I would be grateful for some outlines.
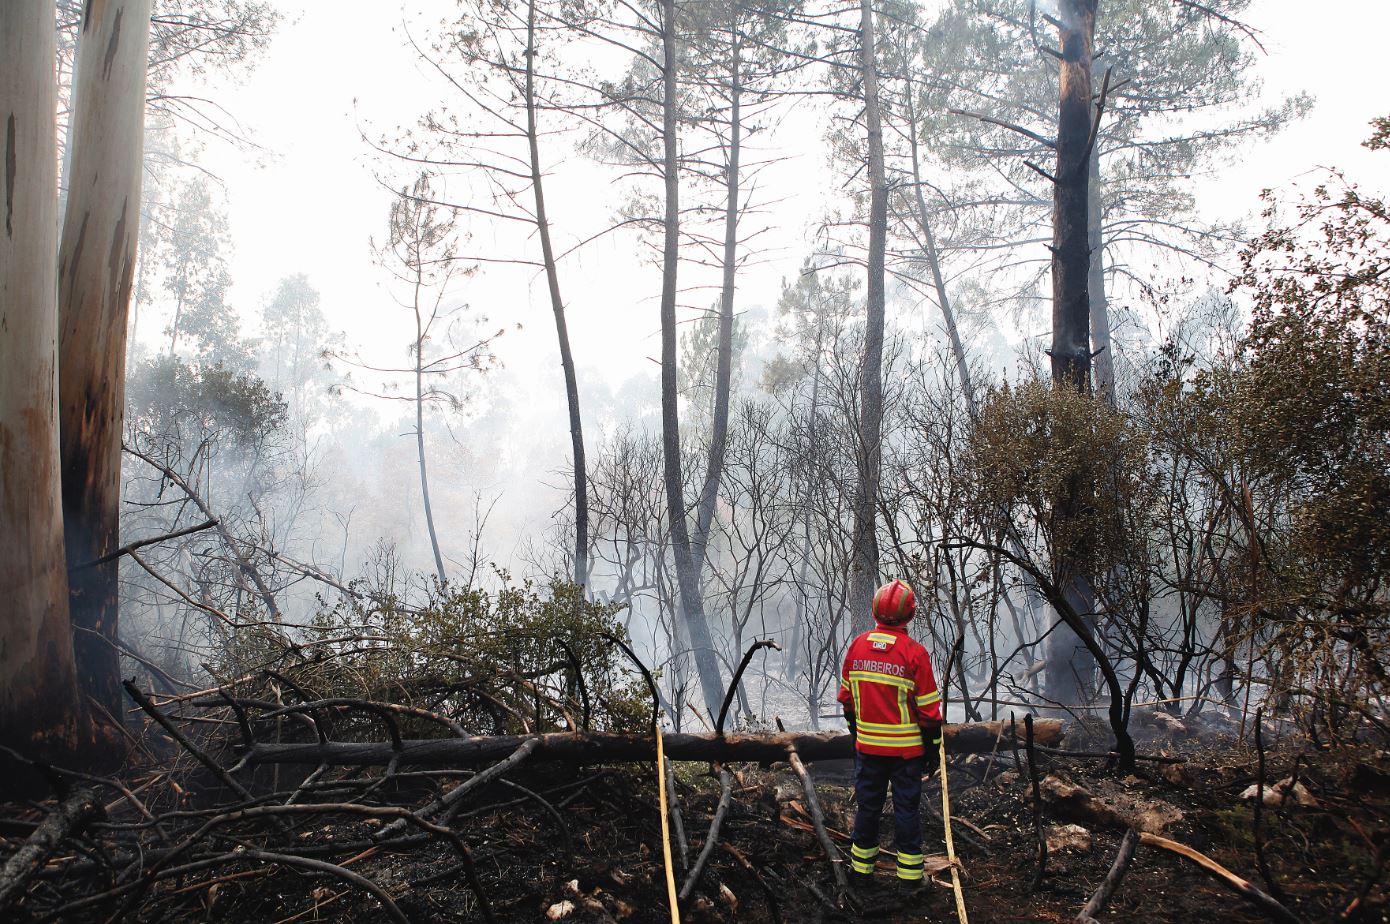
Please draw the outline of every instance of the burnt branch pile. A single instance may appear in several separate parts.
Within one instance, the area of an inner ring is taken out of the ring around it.
[[[8,759],[47,781],[54,797],[3,824],[0,914],[7,920],[153,920],[208,911],[221,895],[275,894],[259,880],[308,878],[313,910],[329,902],[400,922],[434,917],[442,910],[466,920],[498,920],[521,908],[528,919],[601,871],[611,885],[624,875],[605,866],[609,842],[639,843],[659,856],[650,713],[632,709],[631,686],[583,670],[597,655],[575,650],[546,664],[493,664],[491,675],[470,655],[468,677],[392,686],[362,674],[359,685],[380,690],[375,696],[343,694],[353,661],[311,645],[288,650],[286,660],[199,691],[156,695],[127,680],[131,735],[139,764],[110,779],[41,765],[12,753]],[[665,751],[688,777],[691,761],[709,762],[723,785],[695,866],[684,872],[682,893],[706,904],[729,891],[715,855],[734,859],[743,888],[783,897],[798,886],[758,867],[719,834],[738,799],[757,787],[735,786],[728,764],[792,762],[809,806],[818,805],[802,761],[850,757],[847,735],[781,732],[768,734],[670,734]],[[808,814],[823,861],[805,869],[803,894],[845,903],[840,853],[819,810]],[[958,753],[993,753],[1016,744],[1009,722],[948,727],[948,748]],[[1039,740],[1059,741],[1061,722],[1038,722]],[[401,878],[406,856],[414,869],[427,860],[428,876]],[[548,647],[531,640],[531,658],[546,661]],[[473,732],[484,718],[493,718],[495,735]],[[591,892],[574,895],[581,907],[598,903]],[[243,915],[276,913],[238,906]]]

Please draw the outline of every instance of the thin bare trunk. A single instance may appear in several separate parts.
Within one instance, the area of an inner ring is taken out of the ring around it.
[[[572,353],[545,203],[539,150],[535,88],[535,34],[536,0],[530,0],[528,5],[525,89],[527,116],[527,133],[533,191],[536,210],[535,218],[540,238],[549,294],[555,321],[567,398],[572,447],[575,499],[575,545],[573,581],[580,586],[587,584],[588,566],[588,511],[586,462],[575,365]]]
[[[941,269],[939,255],[922,191],[919,150],[914,102],[909,94],[909,134],[913,176],[913,185],[920,225],[924,236],[925,254],[932,277],[944,323],[951,345],[958,372],[959,379],[970,419],[974,421],[978,415],[975,393],[967,359]]]
[[[851,630],[858,631],[872,627],[871,600],[878,581],[878,550],[875,515],[881,478],[882,382],[882,360],[885,314],[885,259],[887,220],[887,187],[878,86],[872,1],[861,0],[861,75],[865,106],[870,194],[864,354],[859,376],[859,416],[857,432],[858,475],[853,498],[854,526],[850,580]]]
[[[1088,282],[1088,292],[1094,362],[1094,380],[1097,393],[1113,406],[1115,402],[1115,383],[1114,360],[1105,284],[1103,241],[1103,219],[1101,178],[1099,166],[1099,142],[1090,153],[1088,174],[1088,240],[1090,255]]]
[[[738,32],[739,4],[735,2],[731,9],[730,36],[731,67],[730,72],[730,137],[725,174],[726,188],[725,228],[712,431],[704,483],[698,506],[693,551],[697,567],[703,569],[706,550],[725,462],[732,372],[732,349],[740,184],[739,169],[741,138],[741,50]]]
[[[8,0],[0,5],[0,111],[5,137],[4,225],[0,240],[0,473],[0,532],[6,549],[0,557],[0,598],[5,602],[0,621],[0,744],[42,759],[58,759],[77,745],[80,716],[68,608],[59,470],[56,236],[57,228],[55,22],[52,4],[43,0]]]
[[[101,557],[119,546],[119,500],[126,343],[139,226],[146,73],[149,41],[151,0],[113,0],[85,5],[77,54],[70,135],[72,154],[68,199],[59,252],[60,394],[62,481],[67,561],[78,565]],[[115,562],[74,573],[69,583],[72,625],[92,631],[77,633],[74,643],[80,688],[113,714],[120,713],[123,700],[116,643],[118,636],[118,568]]]
[[[435,562],[438,580],[442,585],[447,580],[433,517],[428,481],[425,445],[423,408],[424,404],[423,365],[423,352],[425,336],[420,312],[419,299],[420,285],[415,286],[415,316],[417,324],[417,335],[415,343],[415,374],[416,392],[415,401],[418,462],[423,504],[428,534]]]
[[[662,292],[660,306],[662,348],[662,407],[664,479],[674,559],[683,621],[688,634],[707,710],[713,717],[722,703],[722,680],[704,608],[699,573],[691,547],[682,480],[677,384],[676,303],[679,250],[679,160],[677,130],[677,89],[676,6],[674,0],[663,0],[663,90],[663,140],[665,200]]]

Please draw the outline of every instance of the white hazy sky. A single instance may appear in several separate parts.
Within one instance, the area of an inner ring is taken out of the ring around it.
[[[207,90],[237,116],[263,152],[251,155],[213,146],[207,153],[208,165],[226,184],[235,254],[236,301],[249,315],[281,276],[304,271],[321,292],[332,321],[359,342],[377,341],[391,329],[391,305],[367,242],[383,230],[389,197],[372,177],[381,160],[362,143],[362,130],[375,137],[412,122],[439,95],[439,83],[424,73],[402,35],[401,21],[430,22],[455,7],[449,0],[411,2],[281,0],[287,21],[255,72],[241,85]],[[1253,212],[1260,189],[1287,183],[1317,165],[1338,165],[1373,185],[1386,168],[1360,146],[1372,116],[1390,114],[1384,87],[1384,37],[1390,33],[1390,5],[1374,0],[1329,0],[1312,13],[1308,4],[1291,0],[1255,0],[1248,16],[1269,52],[1258,63],[1269,97],[1305,89],[1318,99],[1312,114],[1272,141],[1249,149],[1241,164],[1200,185],[1203,204],[1215,216]],[[656,349],[655,284],[633,262],[633,239],[616,237],[587,249],[567,270],[566,280],[579,362],[600,365],[608,376],[630,374]],[[812,135],[784,169],[801,180],[790,187],[801,192],[778,207],[773,260],[746,276],[739,295],[745,303],[769,304],[776,299],[777,281],[797,268],[825,191],[821,139]],[[554,340],[545,292],[527,272],[519,292],[516,273],[497,269],[482,275],[464,296],[495,321],[522,324],[539,339]],[[556,228],[590,228],[616,207],[600,173],[572,157],[549,184]],[[503,343],[502,356],[528,349]],[[485,253],[489,241],[478,237],[472,248]],[[690,295],[691,301],[704,305],[706,295]]]
[[[439,82],[426,74],[405,42],[401,21],[423,24],[450,14],[451,1],[281,0],[287,21],[255,71],[241,85],[208,87],[206,92],[235,115],[262,150],[251,155],[212,145],[204,163],[225,182],[235,252],[233,301],[249,321],[281,276],[303,272],[320,292],[329,322],[368,355],[398,362],[406,357],[407,321],[383,287],[384,274],[372,261],[368,238],[382,235],[390,197],[372,176],[382,162],[361,140],[411,123],[440,97]],[[1294,0],[1255,0],[1248,15],[1268,51],[1257,63],[1270,100],[1297,90],[1311,92],[1318,102],[1309,116],[1267,143],[1249,149],[1237,166],[1199,184],[1202,204],[1213,217],[1255,213],[1260,190],[1289,183],[1316,166],[1339,166],[1372,189],[1384,189],[1386,158],[1361,149],[1371,117],[1390,114],[1390,100],[1384,92],[1385,36],[1390,34],[1390,5],[1377,0],[1329,0],[1316,6]],[[634,260],[635,239],[614,235],[586,249],[565,267],[564,283],[581,382],[589,393],[604,392],[613,412],[634,408],[611,394],[624,380],[656,369],[648,359],[659,352],[655,269]],[[547,435],[514,463],[538,473],[564,465],[563,394],[545,285],[530,271],[487,269],[461,295],[499,326],[524,325],[501,340],[497,350],[507,369],[495,380],[520,391],[507,402],[515,432]],[[778,169],[782,185],[767,194],[788,197],[776,208],[768,261],[742,276],[739,298],[744,307],[773,305],[782,278],[797,272],[833,177],[827,173],[819,132],[798,132],[805,149],[781,151],[792,160]],[[553,221],[561,238],[600,226],[617,205],[602,172],[562,150],[548,156],[568,156],[548,184]],[[485,253],[494,242],[481,233],[468,248]],[[691,304],[708,305],[713,292],[687,293]],[[498,485],[509,466],[493,460]],[[529,531],[517,521],[510,542]]]

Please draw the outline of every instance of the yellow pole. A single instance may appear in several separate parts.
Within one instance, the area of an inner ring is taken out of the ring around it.
[[[680,924],[676,885],[673,873],[672,854],[670,843],[668,809],[666,793],[664,751],[662,734],[659,724],[656,729],[656,759],[661,825],[663,856],[671,919],[672,924]]]
[[[953,886],[956,908],[960,924],[968,924],[968,918],[963,898],[963,894],[956,857],[953,844],[948,787],[945,743],[945,736],[943,733],[939,747],[944,833]]]

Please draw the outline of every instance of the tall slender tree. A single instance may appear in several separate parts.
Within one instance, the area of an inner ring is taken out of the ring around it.
[[[660,13],[662,79],[661,84],[661,139],[664,203],[661,293],[660,297],[663,476],[680,604],[707,711],[716,715],[722,701],[722,679],[705,609],[700,577],[701,567],[692,550],[684,491],[679,410],[676,308],[681,236],[678,68],[679,70],[678,10],[675,0],[661,0]]]
[[[1064,0],[1059,9],[1060,71],[1055,173],[1053,178],[1054,208],[1052,255],[1052,319],[1051,368],[1054,387],[1073,389],[1089,395],[1092,390],[1089,284],[1090,280],[1090,161],[1100,114],[1092,112],[1094,41],[1097,0]],[[1093,619],[1094,593],[1076,561],[1066,558],[1053,563],[1054,575],[1072,614],[1058,613],[1062,621],[1049,638],[1047,676],[1048,698],[1069,704],[1089,699],[1095,663],[1081,641],[1089,629],[1076,623]],[[1056,506],[1058,520],[1078,518],[1091,486],[1072,478]]]
[[[122,700],[117,649],[119,608],[117,563],[90,564],[115,549],[119,541],[119,501],[127,323],[135,265],[141,191],[145,88],[150,28],[150,0],[112,0],[84,6],[77,57],[70,141],[72,152],[67,204],[59,250],[60,396],[63,501],[67,560],[71,566],[70,598],[78,676],[83,691],[114,716]]]
[[[0,5],[0,120],[4,133],[4,213],[0,236],[0,475],[0,532],[6,547],[0,564],[0,745],[52,760],[77,745],[80,715],[68,612],[59,467],[56,234],[57,228],[55,22],[52,4],[46,0],[11,0]]]
[[[872,0],[860,0],[860,80],[862,88],[866,136],[866,170],[870,188],[865,318],[864,352],[859,374],[858,457],[858,475],[853,498],[854,526],[850,604],[853,631],[860,631],[871,626],[870,604],[878,579],[878,553],[876,513],[881,475],[881,452],[883,409],[882,363],[885,316],[885,261],[887,230],[888,185],[885,164]]]

